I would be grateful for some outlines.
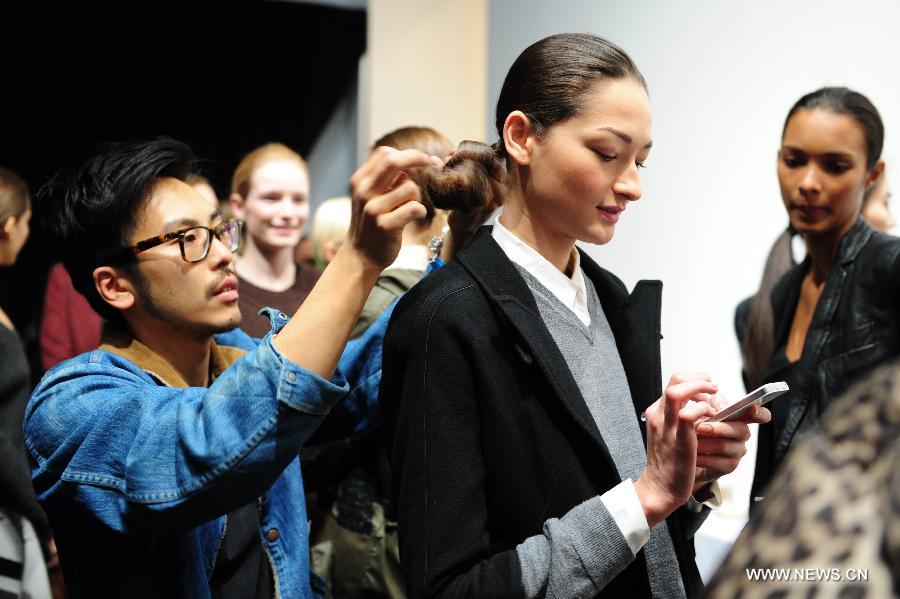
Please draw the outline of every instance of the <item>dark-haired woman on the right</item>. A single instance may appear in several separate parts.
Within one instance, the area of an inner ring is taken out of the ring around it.
[[[782,196],[792,229],[804,237],[809,255],[782,277],[771,293],[774,331],[774,350],[762,381],[786,380],[792,391],[771,404],[772,422],[760,427],[756,471],[751,493],[751,504],[764,499],[766,486],[793,445],[820,427],[820,419],[832,403],[859,377],[887,359],[900,353],[900,239],[873,230],[860,215],[864,193],[878,181],[884,167],[881,157],[884,129],[877,109],[863,94],[841,87],[825,87],[803,96],[789,111],[783,131],[777,170]]]

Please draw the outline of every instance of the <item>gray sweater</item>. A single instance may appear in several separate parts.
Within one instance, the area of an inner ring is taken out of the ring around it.
[[[592,283],[585,277],[588,305],[591,322],[589,328],[533,276],[524,269],[516,265],[534,295],[541,316],[568,365],[617,467],[621,479],[637,479],[646,465],[646,455],[627,380],[614,338]],[[598,495],[572,509],[561,518],[547,520],[542,534],[529,538],[517,547],[523,582],[527,597],[592,597],[627,566],[635,557],[613,516]],[[668,528],[664,520],[651,530],[650,538],[644,549],[653,597],[684,598],[685,592]]]

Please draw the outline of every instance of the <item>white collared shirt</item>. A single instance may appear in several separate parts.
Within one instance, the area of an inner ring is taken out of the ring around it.
[[[572,247],[573,273],[569,278],[533,248],[507,229],[497,220],[493,226],[492,235],[494,239],[510,260],[526,270],[567,307],[571,309],[585,326],[590,326],[591,320],[587,304],[586,285],[580,265],[580,256],[576,248]]]
[[[396,269],[404,269],[417,270],[423,272],[427,269],[431,256],[429,249],[423,245],[408,245],[401,247],[397,256],[394,262],[388,266],[385,270]]]

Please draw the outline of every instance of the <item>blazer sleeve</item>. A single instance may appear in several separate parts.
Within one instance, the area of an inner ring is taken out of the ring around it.
[[[392,469],[392,500],[398,515],[401,560],[410,597],[465,597],[480,598],[524,596],[516,548],[500,551],[492,547],[488,526],[481,426],[477,401],[476,376],[479,369],[478,355],[467,340],[482,314],[459,297],[470,292],[463,289],[436,301],[401,302],[385,341],[384,374],[381,395],[384,439]]]

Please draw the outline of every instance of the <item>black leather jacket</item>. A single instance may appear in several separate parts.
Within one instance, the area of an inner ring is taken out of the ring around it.
[[[878,364],[900,353],[900,239],[876,232],[860,217],[841,242],[836,260],[817,305],[807,334],[801,359],[794,363],[786,362],[784,351],[798,301],[802,281],[810,266],[809,258],[786,273],[772,292],[775,327],[775,352],[765,376],[767,382],[788,379],[792,387],[789,393],[768,405],[773,414],[772,423],[760,426],[756,471],[751,494],[751,506],[755,497],[764,496],[764,488],[784,458],[789,448],[808,432],[818,428],[819,417],[849,386]]]

